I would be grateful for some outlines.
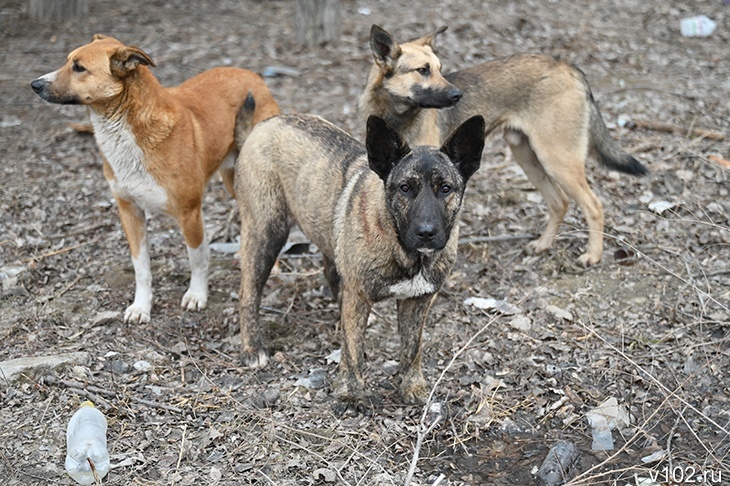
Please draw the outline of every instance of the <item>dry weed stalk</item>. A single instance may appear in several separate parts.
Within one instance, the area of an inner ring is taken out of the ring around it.
[[[419,422],[419,426],[417,434],[417,439],[407,475],[403,486],[410,486],[418,461],[423,441],[440,422],[442,418],[439,407],[436,417],[429,424],[427,418],[433,402],[433,398],[439,385],[443,380],[447,372],[461,355],[472,343],[478,336],[490,327],[492,323],[496,321],[497,315],[492,315],[486,324],[470,337],[464,345],[460,347],[438,377],[431,389],[428,397],[424,405],[422,414]],[[440,477],[437,481],[437,483],[441,481]]]

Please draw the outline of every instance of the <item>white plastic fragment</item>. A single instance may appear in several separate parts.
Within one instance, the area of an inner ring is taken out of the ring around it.
[[[630,423],[630,418],[623,405],[619,405],[615,397],[611,397],[595,408],[586,413],[586,418],[591,428],[592,436],[593,437],[592,450],[614,450],[614,445],[611,431],[617,427],[622,428],[627,427]]]
[[[660,201],[652,201],[648,206],[649,209],[657,214],[661,215],[666,211],[677,207],[681,204],[678,202],[671,202],[662,200]]]
[[[693,17],[685,18],[680,21],[680,31],[683,37],[707,37],[716,29],[716,23],[705,15],[699,15]]]
[[[664,459],[667,455],[667,451],[665,449],[661,449],[649,455],[642,457],[641,460],[644,463],[651,463],[658,462]]]
[[[512,315],[521,313],[521,311],[518,307],[511,304],[504,300],[499,300],[492,298],[470,297],[465,299],[463,303],[466,306],[472,306],[482,310],[493,310],[501,313],[505,315]]]

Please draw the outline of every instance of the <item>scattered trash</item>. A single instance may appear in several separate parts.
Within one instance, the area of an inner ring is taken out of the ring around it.
[[[700,15],[692,17],[685,18],[680,21],[680,30],[683,37],[707,37],[716,29],[716,23],[704,15]]]
[[[636,254],[633,249],[627,248],[620,248],[614,252],[614,260],[621,265],[628,266],[633,265],[636,260]]]
[[[22,124],[22,121],[18,117],[10,115],[11,116],[4,116],[0,118],[0,128],[8,128],[18,126]]]
[[[360,7],[356,10],[359,14],[367,16],[371,14],[371,10],[369,8],[365,7]]]
[[[262,76],[270,78],[274,77],[283,76],[287,76],[295,78],[299,76],[301,72],[296,69],[284,66],[266,66],[261,73]]]
[[[463,303],[466,306],[472,306],[484,310],[493,310],[505,315],[512,315],[521,313],[521,311],[518,307],[511,304],[504,300],[497,300],[493,298],[471,297],[465,299]]]
[[[21,266],[8,266],[0,268],[0,279],[1,289],[6,291],[12,288],[18,284],[18,279],[21,274],[26,271],[26,268]]]
[[[386,360],[381,366],[384,372],[390,376],[394,376],[398,373],[400,366],[398,362],[394,360]]]
[[[67,430],[67,454],[65,462],[65,468],[67,472],[77,483],[85,485],[97,483],[96,478],[102,479],[109,472],[110,462],[107,447],[107,422],[102,412],[97,409],[91,401],[84,401],[69,422]]]
[[[568,321],[572,321],[573,317],[571,313],[565,310],[554,305],[549,305],[545,307],[545,311],[559,319]]]
[[[593,443],[592,444],[592,450],[614,450],[614,445],[611,431],[618,427],[624,428],[630,424],[630,418],[623,405],[619,405],[616,398],[611,397],[595,408],[586,413],[586,418],[592,430]]]
[[[636,486],[662,486],[662,483],[657,482],[655,479],[635,476],[634,478],[634,482]]]
[[[652,211],[659,215],[663,214],[666,211],[677,207],[681,204],[678,202],[671,202],[661,200],[663,201],[654,201],[648,204],[648,208]]]
[[[307,375],[299,374],[294,376],[298,378],[294,385],[304,387],[310,389],[319,389],[324,387],[327,383],[327,370],[320,368],[315,368],[310,370]]]
[[[115,321],[122,321],[122,313],[119,311],[104,311],[97,314],[92,318],[91,322],[92,328],[100,325],[105,325]]]
[[[536,473],[537,481],[540,486],[559,486],[564,484],[575,476],[577,472],[576,466],[580,456],[580,452],[572,442],[564,440],[560,440],[551,448],[542,464]]]
[[[667,455],[667,451],[665,449],[661,449],[649,455],[642,457],[641,460],[644,463],[650,463],[659,462],[664,459]]]
[[[525,332],[531,330],[531,320],[529,317],[522,315],[516,315],[509,324],[516,329]]]
[[[235,242],[221,243],[213,243],[209,244],[209,248],[213,251],[220,253],[227,254],[234,254],[238,252],[240,248],[240,241]]]
[[[143,360],[139,360],[133,364],[133,366],[136,370],[144,372],[149,370],[152,366],[150,362]]]
[[[318,481],[324,480],[324,482],[328,483],[332,483],[336,481],[337,477],[336,473],[333,469],[323,468],[317,468],[313,473],[313,477]]]
[[[338,348],[325,357],[326,363],[329,364],[339,364],[341,359],[341,348]]]

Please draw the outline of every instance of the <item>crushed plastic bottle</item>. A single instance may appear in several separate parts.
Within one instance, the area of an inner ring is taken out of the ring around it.
[[[716,23],[704,15],[700,15],[693,17],[685,18],[680,21],[680,31],[683,37],[707,37],[716,29]]]
[[[107,423],[103,413],[96,409],[91,401],[85,401],[71,418],[67,430],[67,454],[65,464],[66,472],[78,483],[84,485],[94,484],[96,480],[94,476],[94,469],[99,478],[103,478],[108,473],[110,466],[106,437]],[[93,471],[90,463],[93,463]]]

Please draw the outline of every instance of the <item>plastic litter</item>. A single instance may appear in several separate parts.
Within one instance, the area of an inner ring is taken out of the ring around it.
[[[680,31],[683,37],[707,37],[716,29],[716,23],[704,15],[700,15],[692,17],[685,18],[680,21]]]
[[[95,408],[91,401],[84,401],[69,422],[67,430],[67,454],[65,462],[66,472],[78,483],[84,485],[94,484],[96,480],[94,473],[100,478],[105,477],[111,467],[107,447],[107,421],[102,412]]]

